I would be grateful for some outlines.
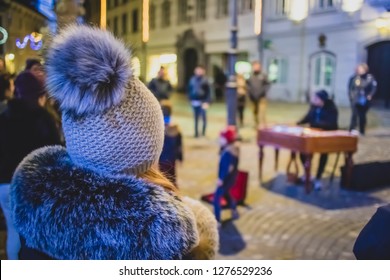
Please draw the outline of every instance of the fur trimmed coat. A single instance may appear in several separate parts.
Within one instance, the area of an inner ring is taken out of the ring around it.
[[[36,150],[24,159],[14,174],[11,186],[10,201],[15,225],[26,247],[42,253],[49,258],[75,260],[79,259],[114,260],[130,260],[213,259],[218,249],[218,234],[216,221],[212,213],[199,202],[188,198],[182,198],[144,180],[131,176],[108,178],[74,165],[65,149],[59,146],[52,146]]]

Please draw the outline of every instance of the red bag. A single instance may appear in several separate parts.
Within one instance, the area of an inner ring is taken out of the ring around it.
[[[238,172],[235,184],[231,187],[230,192],[231,195],[238,205],[244,205],[244,203],[246,196],[247,192],[248,176],[248,172],[242,171],[238,171]],[[212,204],[214,199],[214,193],[210,193],[212,194],[207,194],[202,196],[201,199],[206,202]],[[222,196],[220,203],[221,207],[226,208],[224,207],[228,207],[228,204],[226,200]]]

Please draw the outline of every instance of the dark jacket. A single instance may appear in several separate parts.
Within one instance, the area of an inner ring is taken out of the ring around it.
[[[188,90],[189,99],[192,101],[199,101],[203,102],[208,103],[211,101],[211,91],[209,83],[206,77],[193,76],[189,81]]]
[[[176,160],[181,160],[182,162],[183,158],[182,136],[179,130],[177,125],[166,125],[165,129],[165,133],[163,149],[159,160],[161,162],[168,163],[172,163],[174,164]]]
[[[38,259],[47,258],[76,260],[74,259],[151,260],[159,260],[180,259],[188,257],[195,258],[197,249],[207,258],[213,258],[217,250],[218,238],[216,222],[211,212],[198,202],[177,196],[145,180],[130,175],[118,177],[105,177],[84,168],[74,165],[66,150],[58,145],[36,150],[24,159],[16,171],[11,184],[10,201],[15,226],[22,239],[21,258]]]
[[[256,102],[260,100],[262,98],[266,97],[267,94],[270,88],[270,82],[268,79],[267,75],[263,73],[258,73],[260,74],[253,74],[247,81],[247,88],[248,94],[252,102]]]
[[[233,143],[222,149],[219,164],[218,177],[223,183],[223,188],[230,188],[235,182],[236,177],[238,172],[239,156],[239,148]]]
[[[376,91],[377,87],[377,83],[373,75],[369,74],[366,74],[361,76],[357,75],[352,77],[349,81],[349,97],[352,104],[362,105],[366,105],[371,101],[367,99],[372,99]]]
[[[170,96],[172,91],[172,87],[169,81],[164,79],[159,78],[155,78],[151,80],[148,86],[148,87],[150,90],[159,101],[162,100],[169,99]]]
[[[333,101],[327,100],[323,107],[311,106],[308,112],[298,123],[298,125],[309,124],[311,128],[316,128],[326,130],[338,130],[338,111]]]
[[[21,100],[16,99],[8,102],[8,107],[0,116],[0,183],[9,183],[16,168],[23,158],[36,149],[44,146],[60,144],[60,137],[55,123],[52,117],[45,109]]]
[[[390,260],[390,203],[388,205],[378,208],[378,210],[367,224],[360,233],[355,243],[353,250],[354,254],[357,259],[366,260]]]

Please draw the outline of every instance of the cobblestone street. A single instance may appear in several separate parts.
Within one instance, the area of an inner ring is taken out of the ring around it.
[[[331,187],[306,195],[303,188],[286,183],[285,169],[289,153],[282,150],[278,173],[274,171],[273,152],[270,148],[265,150],[266,158],[264,169],[265,182],[261,187],[258,180],[257,161],[258,150],[255,142],[256,138],[250,108],[247,108],[246,115],[247,124],[240,132],[244,140],[241,147],[240,169],[250,172],[247,207],[239,207],[240,219],[229,222],[230,212],[225,210],[225,221],[220,232],[221,238],[221,246],[219,258],[224,259],[354,259],[352,250],[355,239],[362,228],[378,207],[390,200],[390,189],[383,189],[371,192],[357,192],[347,191],[339,188],[339,168],[336,174],[337,178]],[[218,160],[218,148],[217,137],[225,122],[224,104],[214,104],[209,111],[209,126],[206,138],[196,139],[192,137],[193,130],[192,113],[185,101],[178,99],[176,103],[174,114],[175,122],[179,123],[185,136],[185,161],[179,169],[179,185],[183,193],[199,199],[201,195],[214,191]],[[359,139],[359,151],[354,158],[357,163],[379,160],[390,160],[390,151],[389,112],[372,110],[369,118],[370,128],[368,135]],[[301,117],[307,109],[306,105],[271,103],[267,115],[269,123],[293,123]],[[349,120],[349,108],[340,108],[340,127],[347,128]],[[335,160],[335,155],[331,155],[327,167],[325,177],[329,175]]]
[[[334,184],[321,191],[305,195],[303,187],[286,184],[285,169],[289,154],[287,151],[282,151],[278,171],[274,171],[273,152],[270,148],[265,150],[264,182],[261,186],[258,179],[257,162],[258,150],[255,141],[256,135],[249,106],[246,111],[246,126],[240,130],[243,141],[241,148],[240,170],[249,171],[249,187],[245,207],[239,206],[240,219],[231,222],[229,210],[222,215],[225,220],[220,231],[221,241],[219,259],[354,259],[352,249],[355,239],[362,228],[375,211],[378,206],[390,201],[390,189],[384,189],[368,192],[351,192],[339,188],[339,169]],[[218,164],[218,134],[225,124],[225,108],[223,103],[213,104],[208,112],[209,124],[206,138],[193,139],[193,123],[191,107],[183,97],[175,97],[173,121],[179,124],[183,132],[185,149],[184,163],[178,167],[178,181],[181,192],[197,199],[202,195],[214,191]],[[390,159],[390,112],[382,110],[372,110],[369,116],[369,128],[368,135],[359,139],[359,152],[354,156],[355,162],[364,162]],[[269,123],[293,123],[305,113],[307,105],[276,103],[270,103],[267,115]],[[349,108],[340,109],[340,127],[347,127],[349,119]],[[336,156],[332,154],[327,167],[325,177],[329,175]],[[4,260],[5,232],[1,230],[1,256]]]

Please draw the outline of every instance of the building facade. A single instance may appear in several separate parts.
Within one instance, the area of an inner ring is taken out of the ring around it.
[[[160,66],[166,66],[171,80],[179,89],[184,89],[197,64],[202,64],[206,66],[209,76],[215,78],[226,70],[227,56],[230,45],[230,29],[229,4],[233,1],[223,0],[212,1],[200,0],[150,0],[147,13],[145,13],[145,1],[108,0],[107,21],[109,28],[117,35],[121,37],[132,46],[134,57],[133,65],[140,67],[139,73],[143,79],[150,80],[155,76]],[[239,24],[239,61],[246,62],[259,59],[259,50],[258,37],[254,31],[254,0],[238,0]],[[149,34],[149,40],[142,40],[145,30],[145,17],[149,18],[147,22]]]
[[[377,100],[390,99],[390,81],[387,77],[390,70],[390,21],[386,8],[390,1],[336,0],[264,0],[264,27],[262,37],[262,51],[263,62],[274,84],[270,93],[270,98],[291,101],[306,101],[315,90],[325,89],[333,95],[337,104],[348,106],[349,102],[347,94],[347,84],[358,63],[367,63],[378,81]]]
[[[7,71],[11,73],[19,72],[24,69],[26,59],[39,56],[39,53],[42,47],[42,35],[40,32],[42,28],[46,26],[46,17],[45,17],[35,9],[24,4],[24,2],[1,0],[0,21],[0,26],[8,35],[4,43],[0,45],[0,56],[5,58]],[[4,38],[4,34],[0,34],[0,40]]]

